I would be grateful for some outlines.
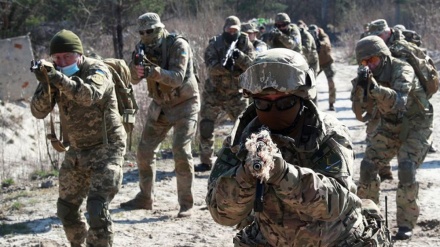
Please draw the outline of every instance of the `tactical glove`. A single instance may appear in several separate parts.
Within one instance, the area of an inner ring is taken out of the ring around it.
[[[235,64],[235,60],[232,58],[228,58],[227,62],[226,63],[223,67],[227,70],[229,71],[233,71],[234,66]],[[222,64],[224,64],[223,61]]]
[[[237,49],[234,49],[232,54],[232,58],[235,60],[239,58],[241,54],[241,51]]]
[[[276,153],[278,154],[273,155],[274,167],[269,171],[270,176],[267,182],[269,184],[279,184],[280,182],[284,177],[287,171],[288,166],[287,165],[287,164],[280,153]]]
[[[256,179],[251,173],[249,170],[248,166],[247,166],[244,164],[243,164],[239,166],[238,167],[236,171],[235,176],[236,181],[240,184],[240,187],[245,188],[250,188],[255,186],[256,184]]]

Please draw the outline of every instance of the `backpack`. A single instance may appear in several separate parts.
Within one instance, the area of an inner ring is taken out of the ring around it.
[[[134,127],[135,119],[135,115],[138,110],[138,106],[135,99],[134,93],[131,82],[131,75],[130,70],[128,66],[125,61],[121,59],[111,58],[107,58],[102,60],[107,66],[111,72],[115,88],[118,104],[118,108],[119,112],[122,117],[122,121],[125,129],[127,133],[131,133]]]
[[[410,64],[413,68],[426,94],[428,99],[429,99],[438,91],[439,87],[439,81],[438,72],[432,59],[432,58],[422,52],[416,52],[416,49],[420,49],[420,48],[408,42],[402,43],[403,42],[398,42],[389,47],[393,57],[402,58]],[[424,54],[424,57],[414,55],[417,54]]]
[[[412,30],[403,30],[402,33],[405,38],[405,40],[416,45],[420,47],[422,43],[421,38],[421,36],[419,34]]]

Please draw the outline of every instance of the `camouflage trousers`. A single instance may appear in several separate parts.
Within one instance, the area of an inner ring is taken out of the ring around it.
[[[329,64],[319,68],[321,69],[318,73],[318,75],[323,71],[327,79],[328,83],[329,102],[330,104],[334,104],[336,100],[336,87],[334,82],[333,79],[336,72],[335,65],[332,63]]]
[[[57,204],[57,215],[60,219],[63,225],[67,238],[72,246],[85,246],[85,243],[92,246],[98,246],[103,247],[112,246],[114,234],[112,226],[112,222],[108,208],[109,204],[121,187],[122,179],[122,170],[123,156],[125,151],[124,144],[110,144],[108,145],[102,145],[86,150],[75,150],[71,148],[66,154],[59,173],[59,198]],[[85,218],[80,209],[81,205],[87,197],[87,211],[89,215],[86,223]]]
[[[211,158],[214,152],[214,140],[215,138],[214,133],[215,125],[218,121],[222,113],[226,113],[231,120],[235,122],[242,112],[248,106],[248,99],[242,97],[241,93],[230,94],[225,97],[219,98],[219,92],[209,92],[203,91],[202,96],[201,110],[200,114],[201,120],[199,125],[200,143],[200,158],[202,163],[212,166]]]
[[[419,216],[420,208],[418,200],[418,184],[416,181],[416,169],[422,164],[425,157],[431,144],[432,122],[432,116],[430,117],[421,117],[405,123],[394,124],[383,121],[383,119],[375,132],[371,137],[370,142],[366,149],[364,158],[361,163],[360,172],[360,178],[358,186],[358,196],[361,198],[370,199],[379,204],[380,194],[380,180],[378,174],[379,170],[390,163],[393,157],[397,155],[398,163],[398,177],[399,181],[396,194],[397,214],[397,225],[400,227],[408,227],[412,229],[415,225]]]
[[[175,165],[175,169],[177,184],[177,192],[179,205],[183,208],[193,208],[193,196],[192,192],[194,176],[194,167],[191,146],[191,141],[195,136],[197,128],[197,124],[198,114],[196,113],[184,118],[180,119],[174,122],[170,122],[164,114],[160,114],[157,120],[152,119],[148,117],[144,127],[139,145],[137,151],[137,161],[139,169],[139,179],[140,191],[137,196],[145,200],[154,201],[154,183],[156,179],[156,155],[160,147],[161,142],[166,138],[168,132],[173,128],[172,141],[172,149]]]

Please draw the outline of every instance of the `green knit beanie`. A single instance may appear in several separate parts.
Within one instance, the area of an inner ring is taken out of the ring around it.
[[[81,41],[78,36],[71,31],[63,29],[54,35],[50,42],[50,55],[57,53],[74,52],[78,53],[83,54],[83,47]]]

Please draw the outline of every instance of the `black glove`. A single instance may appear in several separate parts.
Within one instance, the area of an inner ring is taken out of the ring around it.
[[[241,50],[235,49],[234,49],[232,53],[232,58],[235,60],[239,58],[241,52],[239,51]]]
[[[223,61],[222,64],[223,66],[226,70],[231,71],[233,70],[235,64],[235,60],[232,58],[228,58],[228,59],[226,63],[226,64]],[[225,65],[223,65],[224,63]]]

